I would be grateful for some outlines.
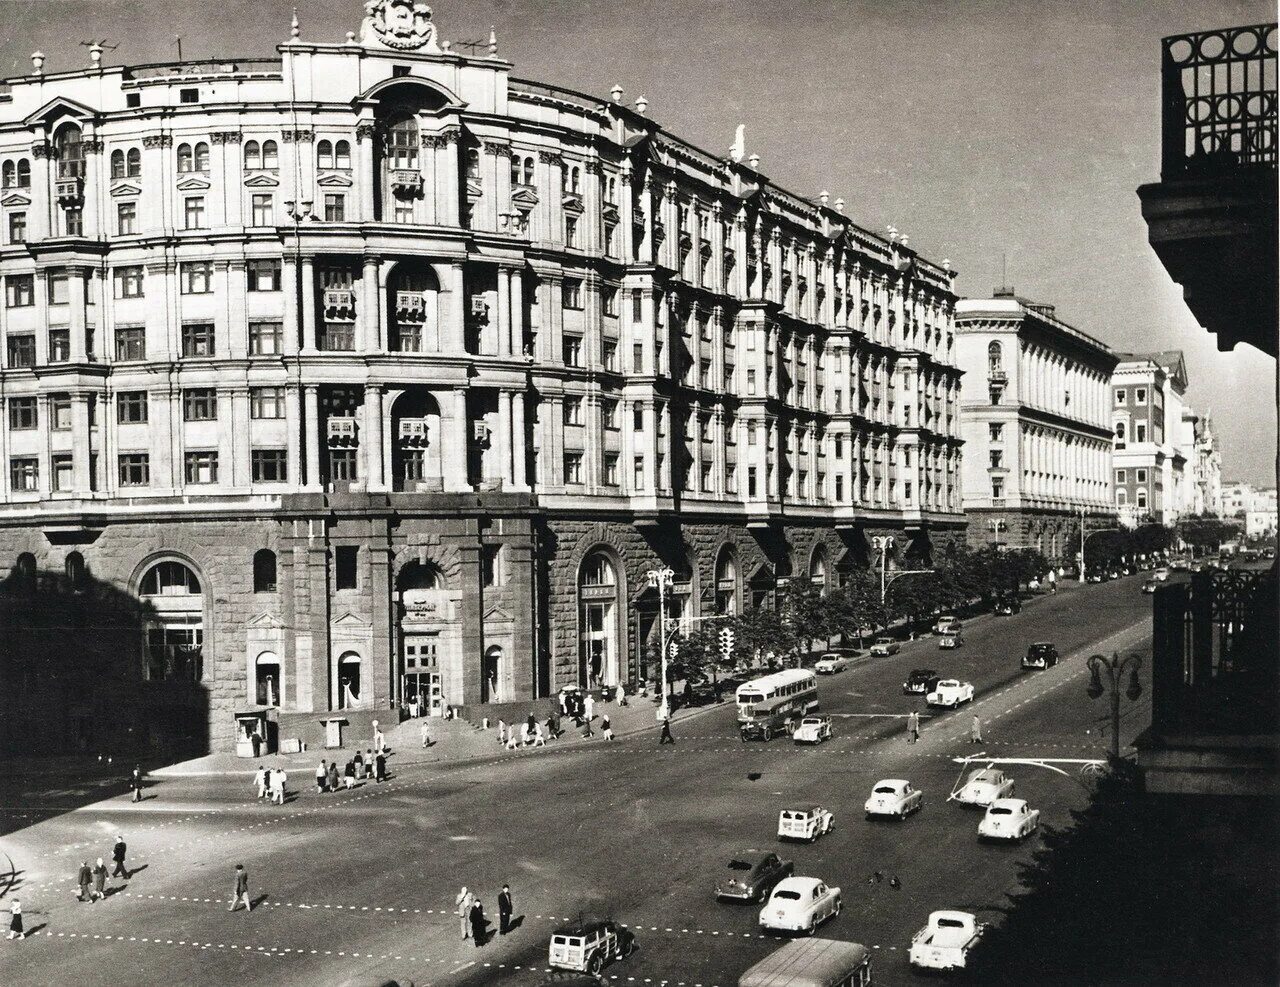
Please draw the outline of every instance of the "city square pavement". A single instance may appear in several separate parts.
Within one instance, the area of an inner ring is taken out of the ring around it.
[[[30,938],[0,946],[0,985],[157,983],[330,984],[373,977],[425,984],[536,984],[542,981],[550,932],[579,916],[612,916],[635,930],[640,950],[604,973],[620,984],[728,985],[779,943],[757,929],[756,908],[716,904],[711,888],[731,854],[748,849],[777,849],[804,873],[842,887],[845,908],[821,933],[873,947],[878,985],[912,982],[905,946],[932,909],[955,906],[997,922],[1038,839],[1015,846],[978,845],[978,815],[946,800],[964,769],[953,758],[973,754],[1089,759],[1106,756],[1109,701],[1087,699],[1084,657],[1096,651],[1149,651],[1151,605],[1135,578],[1039,597],[1013,617],[969,620],[962,650],[941,653],[932,637],[906,644],[897,656],[864,661],[819,683],[822,711],[835,719],[835,740],[814,748],[739,741],[731,702],[675,720],[676,745],[659,747],[651,702],[623,710],[601,704],[625,733],[612,743],[569,732],[546,748],[509,752],[465,724],[440,724],[438,745],[422,752],[412,722],[392,733],[391,779],[335,794],[316,794],[311,777],[322,751],[289,762],[291,799],[282,807],[255,800],[246,762],[215,756],[156,775],[141,804],[119,795],[16,828],[0,841],[0,906],[20,896]],[[1088,797],[1090,776],[1017,766],[1018,794],[1043,811],[1043,825],[1063,826]],[[512,885],[517,928],[477,945],[461,938],[453,902],[463,884],[480,894],[493,927],[502,883]],[[953,713],[924,710],[923,700],[902,695],[900,682],[918,665],[974,682],[978,699]],[[904,777],[925,791],[925,810],[903,823],[868,823],[860,809],[874,781]],[[117,832],[128,841],[130,877],[109,880],[110,895],[95,905],[76,901],[76,872],[82,859],[107,859]],[[836,830],[813,845],[783,846],[775,838],[778,809],[810,801],[835,812]],[[1065,659],[1047,672],[1023,672],[1017,663],[1029,642],[1052,639]],[[1122,699],[1122,741],[1127,744],[1149,722],[1149,688],[1136,704]],[[253,911],[228,912],[236,862],[247,867]],[[912,708],[922,712],[922,742],[906,744],[903,717]],[[982,719],[983,744],[968,742],[972,714]],[[33,821],[42,815],[32,790]]]

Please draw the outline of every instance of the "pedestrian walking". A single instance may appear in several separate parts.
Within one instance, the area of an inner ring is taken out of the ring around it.
[[[87,860],[84,859],[78,873],[78,884],[79,892],[77,896],[81,902],[86,900],[93,901],[91,888],[92,880],[92,870]]]
[[[589,726],[593,718],[595,702],[593,695],[591,693],[587,693],[583,701],[584,715]]]
[[[16,898],[12,900],[10,907],[11,917],[7,939],[25,939],[26,935],[23,924],[21,902]]]
[[[143,779],[143,775],[141,771],[140,765],[136,765],[131,776],[131,785],[133,792],[132,801],[138,802],[142,801]]]
[[[907,725],[908,743],[913,744],[917,742],[919,737],[919,717],[917,711],[911,711],[907,717]]]
[[[468,889],[464,886],[456,897],[455,903],[460,922],[461,939],[466,940],[470,935],[470,914],[473,898]]]
[[[616,688],[615,693],[615,700],[618,706],[623,707],[628,706],[626,691],[623,683],[619,683]]]
[[[271,770],[271,797],[273,802],[280,805],[285,803],[287,776],[283,768],[276,768]]]
[[[246,912],[252,911],[252,903],[249,898],[247,872],[242,864],[237,864],[235,868],[234,881],[233,900],[228,910],[234,912],[243,901]]]
[[[375,756],[375,781],[380,783],[386,779],[386,756],[380,749]]]
[[[374,750],[379,753],[385,751],[385,740],[384,735],[379,726],[379,721],[373,720],[371,725],[373,730]]]
[[[513,902],[509,884],[504,884],[498,898],[499,926],[499,935],[505,935],[510,929],[510,924],[513,911]]]
[[[326,759],[321,759],[316,769],[315,776],[317,793],[325,793],[328,789],[328,769]]]
[[[106,897],[105,884],[107,877],[107,869],[102,857],[98,857],[92,870],[93,882],[93,890],[91,893],[91,899],[96,902],[97,899]]]
[[[543,729],[542,724],[535,724],[534,747],[541,747],[545,746],[546,740]]]
[[[553,710],[548,719],[548,731],[550,739],[555,739],[559,736],[561,725],[561,717],[559,712]]]
[[[675,742],[670,727],[670,716],[663,716],[659,745],[670,743],[674,746]]]
[[[584,718],[583,723],[583,727],[581,735],[581,739],[586,739],[591,738],[594,734],[592,728],[592,723],[590,718]]]
[[[264,799],[267,795],[267,771],[263,765],[260,764],[254,776],[254,781],[257,799]]]
[[[568,715],[566,694],[562,690],[558,695],[559,712],[562,717]]]
[[[127,880],[131,876],[125,865],[126,851],[126,844],[122,835],[118,834],[117,839],[113,847],[113,854],[114,868],[111,877],[122,876]]]
[[[335,792],[339,789],[340,783],[340,774],[336,759],[329,764],[328,781],[330,790]]]
[[[482,904],[478,897],[473,897],[469,913],[472,938],[477,948],[481,947],[484,943],[486,921],[484,916]]]
[[[344,784],[346,789],[350,790],[354,788],[356,780],[356,770],[354,760],[349,760],[345,766],[344,777]]]
[[[431,742],[429,726],[429,720],[424,718],[420,726],[421,743],[422,749],[427,749]]]
[[[606,741],[612,741],[614,737],[609,716],[606,713],[602,718],[602,735]]]
[[[508,739],[508,729],[505,720],[500,718],[498,722],[498,742],[500,747],[505,747]]]
[[[970,743],[982,743],[981,721],[975,713],[972,718],[970,728]]]

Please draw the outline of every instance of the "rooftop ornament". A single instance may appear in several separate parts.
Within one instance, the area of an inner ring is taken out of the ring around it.
[[[754,153],[748,157],[748,163],[751,168],[758,171],[759,168],[760,156]]]
[[[820,194],[819,198],[822,205],[825,207],[827,206],[830,198],[829,192],[824,189]]]
[[[32,52],[31,59],[35,75],[42,75],[45,56],[41,51]]]
[[[615,84],[610,91],[610,96],[613,102],[620,103],[624,92],[623,88],[619,84]]]
[[[635,100],[636,111],[642,115],[645,114],[648,106],[648,100],[643,94]]]
[[[838,197],[835,201],[835,206],[838,212],[843,213],[845,205],[845,201],[842,197]]]
[[[291,42],[297,42],[300,38],[300,26],[296,7],[294,7],[292,15],[290,33]]]
[[[488,49],[490,57],[497,57],[498,45],[495,27],[491,25],[491,30],[488,41]]]
[[[729,150],[729,156],[732,161],[736,163],[741,163],[745,150],[745,124],[739,124],[736,129],[735,138]]]

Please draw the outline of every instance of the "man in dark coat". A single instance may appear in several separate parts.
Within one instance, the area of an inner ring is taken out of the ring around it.
[[[670,729],[670,716],[663,716],[659,745],[668,743],[674,745],[675,742]]]
[[[133,770],[131,778],[131,786],[133,790],[133,794],[132,801],[137,802],[142,801],[143,778],[140,765]]]
[[[504,936],[509,931],[513,908],[512,896],[508,884],[504,884],[498,897],[499,923],[499,933]]]
[[[118,835],[117,839],[114,845],[113,850],[114,869],[111,877],[122,876],[127,880],[130,876],[129,870],[125,867],[126,845],[122,835]]]
[[[83,901],[88,900],[92,900],[92,895],[91,888],[93,877],[91,868],[87,860],[83,861],[78,873],[78,885],[79,889],[78,900]]]
[[[473,900],[469,917],[471,925],[472,937],[477,947],[483,946],[485,939],[485,929],[486,923],[481,902],[478,897]]]
[[[375,756],[375,780],[380,783],[386,779],[386,755],[380,751]]]

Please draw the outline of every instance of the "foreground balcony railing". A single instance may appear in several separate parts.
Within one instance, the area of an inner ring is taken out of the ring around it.
[[[1165,179],[1219,174],[1243,167],[1276,164],[1277,117],[1276,84],[1277,53],[1275,24],[1261,24],[1171,36],[1163,39],[1163,139],[1162,172]]]

